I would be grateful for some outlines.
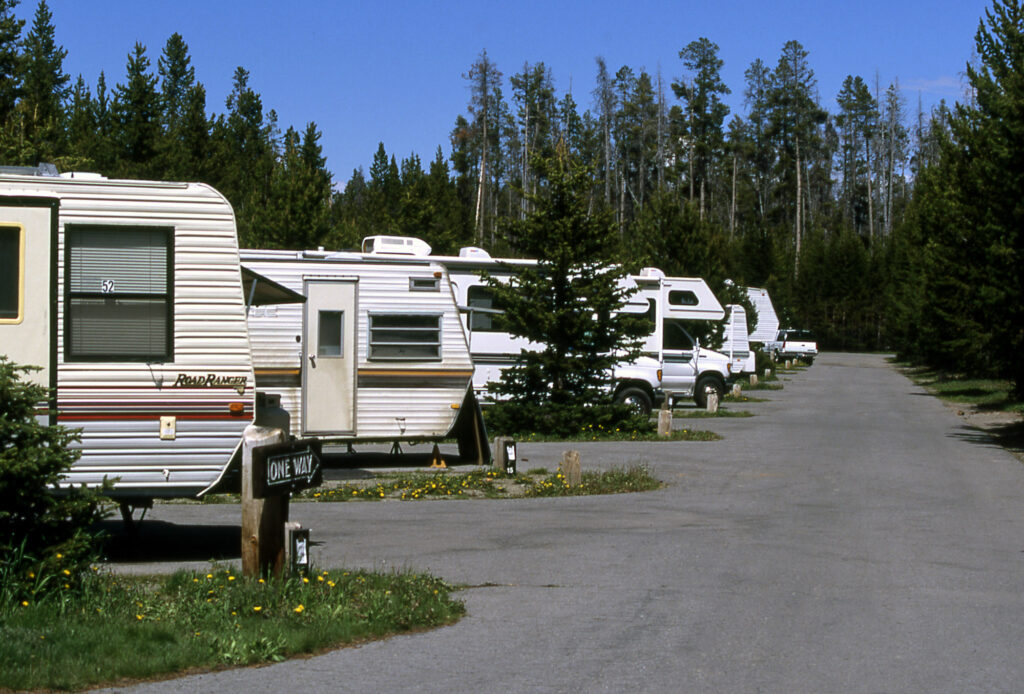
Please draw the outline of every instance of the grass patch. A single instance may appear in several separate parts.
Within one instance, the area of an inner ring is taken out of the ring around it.
[[[916,383],[926,388],[929,392],[946,401],[959,404],[970,405],[982,410],[1024,413],[1024,402],[1015,399],[1013,395],[1013,385],[1011,381],[1002,379],[991,379],[969,378],[927,369],[905,369],[904,373]]]
[[[180,572],[168,577],[128,577],[98,574],[87,578],[75,595],[34,604],[28,601],[0,608],[0,690],[53,689],[78,689],[97,684],[163,676],[189,669],[207,669],[279,661],[291,656],[454,622],[464,614],[464,604],[451,598],[451,587],[439,579],[423,574],[326,571],[304,578],[258,580],[243,578],[230,569],[218,568],[206,573]]]
[[[734,410],[719,408],[716,412],[711,413],[704,409],[695,409],[673,410],[673,417],[685,419],[714,418],[742,418],[755,416],[750,411]]]
[[[530,497],[537,496],[571,496],[635,492],[658,488],[661,484],[641,465],[626,469],[613,469],[605,471],[585,471],[581,476],[581,485],[569,485],[561,471],[550,473],[546,468],[537,468],[515,475],[508,475],[502,471],[481,468],[467,473],[441,472],[384,473],[368,480],[349,483],[335,487],[304,490],[293,498],[321,502],[445,499]]]
[[[687,429],[683,430],[673,431],[671,437],[660,437],[653,426],[644,430],[633,429],[605,428],[599,425],[585,428],[575,436],[551,436],[532,433],[516,435],[512,437],[518,442],[586,442],[609,441],[716,441],[722,438],[713,432]]]

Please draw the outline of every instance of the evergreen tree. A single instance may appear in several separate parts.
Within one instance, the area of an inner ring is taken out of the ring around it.
[[[504,313],[500,322],[510,333],[544,346],[538,351],[523,351],[513,366],[504,371],[496,390],[509,396],[509,401],[496,404],[494,414],[503,430],[570,434],[589,424],[611,424],[626,414],[623,408],[609,404],[612,366],[620,359],[635,356],[644,327],[633,315],[616,313],[627,297],[617,282],[626,272],[615,264],[618,244],[611,215],[603,209],[592,210],[593,172],[573,162],[562,149],[557,155],[534,161],[533,168],[543,177],[542,194],[530,197],[533,211],[514,231],[523,253],[538,260],[538,266],[518,273],[509,286],[493,279],[490,284]]]
[[[21,65],[23,73],[23,98],[20,105],[26,143],[25,156],[28,162],[52,161],[65,153],[64,130],[64,104],[68,95],[69,76],[63,72],[63,62],[68,52],[56,43],[52,15],[45,0],[40,1],[34,16],[32,27],[25,39],[23,56]]]
[[[730,110],[721,97],[732,93],[721,79],[720,71],[724,63],[718,56],[719,46],[703,37],[690,43],[678,53],[690,78],[671,84],[676,96],[685,102],[689,134],[693,145],[694,185],[699,192],[701,218],[705,213],[705,198],[711,191],[711,185],[714,169],[721,157],[724,144],[723,123]]]
[[[111,109],[111,118],[114,128],[114,142],[116,146],[115,176],[130,178],[158,178],[155,159],[160,137],[160,105],[156,85],[156,78],[150,71],[150,62],[141,43],[136,43],[128,58],[126,82],[115,86]]]
[[[15,107],[21,94],[21,55],[20,51],[21,33],[25,22],[16,18],[13,12],[19,0],[0,0],[0,155],[5,161],[17,162],[20,138],[15,117]]]

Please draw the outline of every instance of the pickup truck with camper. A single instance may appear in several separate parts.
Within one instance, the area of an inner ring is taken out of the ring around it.
[[[811,331],[800,329],[783,329],[778,332],[774,340],[765,345],[765,350],[776,362],[791,359],[799,359],[811,365],[818,354],[816,339]]]

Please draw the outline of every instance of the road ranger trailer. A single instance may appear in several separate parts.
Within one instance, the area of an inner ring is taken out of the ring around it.
[[[204,184],[109,180],[95,174],[62,174],[47,166],[38,169],[7,168],[0,170],[0,352],[16,363],[41,368],[27,377],[50,390],[52,399],[40,418],[81,431],[80,457],[60,484],[97,486],[112,481],[112,496],[129,505],[160,497],[195,497],[209,491],[225,478],[246,426],[254,420],[255,392],[233,210],[223,195]],[[248,297],[259,302],[273,285],[257,283]],[[293,300],[280,292],[272,300]]]
[[[623,311],[649,314],[652,328],[644,343],[642,356],[630,363],[620,363],[614,368],[615,397],[647,411],[663,397],[662,386],[678,397],[693,397],[703,407],[708,388],[716,388],[721,395],[730,376],[728,359],[723,355],[699,347],[686,330],[685,321],[723,319],[724,310],[704,280],[697,278],[672,278],[655,268],[645,268],[640,274],[626,277],[625,284],[636,289]],[[482,272],[507,281],[519,268],[536,266],[537,260],[492,258],[484,249],[472,247],[462,248],[458,256],[430,256],[430,246],[421,240],[406,237],[372,236],[363,240],[364,255],[392,258],[396,263],[417,257],[430,259],[447,267],[469,339],[470,349],[475,368],[473,384],[481,398],[487,398],[488,386],[498,381],[502,370],[513,364],[522,349],[536,349],[537,345],[497,329],[493,315],[500,312],[494,305],[493,294],[481,277]]]
[[[345,443],[372,441],[437,441],[456,437],[463,461],[489,462],[486,434],[472,387],[473,365],[469,347],[445,267],[422,257],[398,264],[381,257],[344,252],[241,250],[242,265],[307,298],[305,305],[253,307],[248,320],[258,390],[280,396],[281,406],[289,412],[292,434]]]

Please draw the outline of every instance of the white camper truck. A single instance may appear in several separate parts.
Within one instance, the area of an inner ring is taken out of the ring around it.
[[[245,427],[254,420],[255,393],[233,211],[224,197],[204,184],[109,180],[94,174],[58,174],[53,167],[0,169],[0,352],[16,363],[40,367],[30,378],[51,390],[53,400],[39,412],[51,422],[81,430],[81,455],[62,484],[99,486],[106,480],[113,483],[112,495],[127,504],[163,497],[193,497],[210,490],[227,472]]]
[[[705,281],[701,278],[669,277],[657,268],[643,268],[639,275],[629,276],[640,288],[633,300],[646,300],[652,329],[644,344],[645,353],[655,355],[662,366],[661,389],[675,400],[692,398],[699,407],[705,408],[709,392],[715,391],[721,399],[732,376],[732,366],[728,357],[718,352],[701,347],[688,329],[688,324],[694,321],[719,321],[724,317],[725,311]]]
[[[705,282],[698,278],[669,278],[656,268],[648,268],[626,280],[638,288],[624,311],[649,314],[653,329],[644,344],[644,354],[635,361],[617,365],[614,373],[616,398],[647,412],[663,397],[662,385],[676,397],[692,397],[703,407],[709,387],[724,392],[729,375],[728,359],[722,355],[700,348],[686,330],[684,320],[721,320],[725,312]],[[427,256],[447,267],[458,304],[462,310],[475,369],[474,388],[485,398],[488,386],[500,379],[501,371],[511,365],[522,350],[537,347],[524,339],[514,337],[498,329],[493,319],[496,312],[492,293],[480,276],[485,271],[498,279],[513,275],[517,268],[536,266],[536,261],[528,259],[496,259],[482,249],[467,246],[456,256]],[[362,250],[368,256],[389,257],[398,262],[394,248],[403,249],[403,254],[430,252],[426,243],[399,243],[402,237],[373,236],[364,239]]]
[[[780,323],[767,290],[762,288],[747,287],[748,296],[756,311],[757,317],[756,329],[749,334],[749,340],[750,344],[763,345],[772,341],[776,338]]]
[[[437,441],[449,437],[458,438],[460,457],[482,463],[489,460],[486,438],[472,386],[473,366],[465,333],[445,268],[425,258],[411,258],[402,263],[346,252],[241,250],[242,266],[307,297],[305,306],[287,305],[252,308],[248,320],[258,390],[280,396],[282,406],[290,415],[292,434],[348,443],[371,441]]]

